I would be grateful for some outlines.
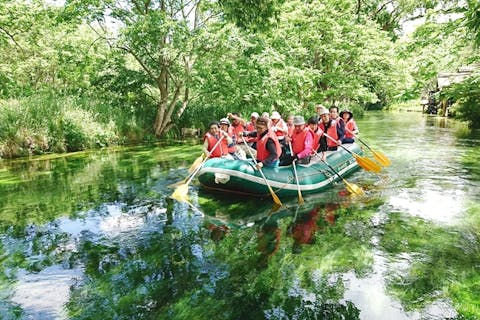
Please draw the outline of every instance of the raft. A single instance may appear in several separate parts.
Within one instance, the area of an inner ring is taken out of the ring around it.
[[[198,180],[202,188],[209,191],[232,193],[251,196],[264,197],[270,196],[269,190],[260,172],[256,169],[252,160],[231,160],[220,158],[211,158],[206,161],[198,173]],[[325,163],[321,161],[319,156],[314,156],[308,165],[296,164],[301,194],[311,194],[320,192],[330,187],[340,179]],[[296,196],[298,191],[293,165],[270,168],[261,168],[269,185],[278,196]],[[359,169],[359,165],[352,155],[341,147],[336,151],[327,152],[326,162],[336,170],[341,176],[345,177]],[[343,145],[350,151],[361,155],[363,150],[355,143]]]

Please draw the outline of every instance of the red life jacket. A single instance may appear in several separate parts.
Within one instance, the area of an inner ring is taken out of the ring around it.
[[[310,130],[307,126],[300,132],[298,134],[295,130],[292,135],[292,149],[294,154],[296,155],[302,152],[305,148],[305,143],[306,137]]]
[[[208,138],[208,146],[207,150],[211,153],[209,157],[210,158],[220,157],[226,155],[227,153],[227,142],[225,138],[223,138],[219,145],[211,152],[213,148],[217,143],[219,139],[214,136],[208,132],[207,132],[204,137],[204,142],[206,138],[207,140]]]
[[[233,132],[235,137],[235,141],[242,141],[241,139],[239,140],[239,134],[240,132],[244,132],[245,130],[244,126],[241,124],[236,125],[238,126],[230,126],[233,128]]]
[[[354,131],[357,130],[357,126],[354,120],[352,119],[345,123],[345,138],[355,138],[355,136],[353,134]]]
[[[269,155],[269,153],[266,147],[267,142],[269,138],[271,138],[275,144],[275,145],[277,156],[275,160],[279,158],[281,154],[281,147],[277,137],[276,136],[271,130],[268,130],[267,134],[260,138],[260,136],[257,136],[257,159],[260,161],[264,161]]]
[[[230,146],[227,145],[228,149],[228,153],[235,153],[236,149],[235,145],[236,140],[235,139],[233,143],[232,141],[232,145]],[[234,133],[234,130],[232,126],[229,126],[228,131],[228,136],[232,138],[233,141],[235,135]]]
[[[331,120],[331,124],[327,131],[326,130],[326,134],[332,138],[333,139],[331,139],[327,137],[327,146],[330,147],[336,147],[337,145],[336,141],[340,140],[339,139],[337,131],[337,122],[333,120]],[[318,126],[324,133],[325,131],[325,124],[322,122],[320,122]]]
[[[276,125],[272,124],[274,123],[272,122],[271,128],[276,127],[277,131],[275,131],[275,133],[279,140],[280,140],[284,139],[286,134],[288,134],[288,128],[286,124],[283,119],[279,119]],[[284,132],[287,131],[287,133]]]
[[[246,130],[247,132],[251,132],[256,131],[255,125],[251,121],[247,123]],[[249,143],[254,142],[256,139],[256,137],[244,137],[248,144]],[[243,141],[241,138],[240,141],[236,142],[239,144],[244,142]]]
[[[319,147],[319,145],[320,137],[321,137],[323,133],[318,127],[316,131],[313,131],[309,126],[309,128],[312,133],[313,137],[312,150],[312,154],[315,154],[317,151]]]
[[[292,137],[293,133],[295,128],[294,125],[290,126],[287,125],[288,129],[288,136],[291,137]]]

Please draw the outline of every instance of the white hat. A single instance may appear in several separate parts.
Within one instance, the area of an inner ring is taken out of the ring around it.
[[[324,114],[329,114],[329,110],[323,106],[319,106],[318,108],[317,106],[317,114],[320,116]]]
[[[259,118],[259,114],[256,112],[252,112],[251,115],[251,117],[258,118]]]
[[[230,120],[229,122],[228,118],[223,118],[221,119],[220,119],[219,123],[221,124],[225,124],[230,125]]]
[[[274,120],[277,119],[281,119],[281,115],[276,111],[273,111],[271,117],[270,115],[270,119]]]

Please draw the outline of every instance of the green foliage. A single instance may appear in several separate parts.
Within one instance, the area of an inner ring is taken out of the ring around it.
[[[453,110],[457,118],[469,122],[469,125],[474,128],[480,128],[480,75],[476,74],[468,78],[462,82],[451,86],[442,91],[442,97],[452,99],[455,103]]]
[[[480,2],[473,0],[469,0],[468,2],[467,0],[468,7],[467,11],[465,15],[465,23],[467,27],[471,32],[473,35],[474,40],[477,47],[480,46]]]
[[[119,139],[112,122],[103,123],[98,121],[93,113],[86,111],[82,103],[94,103],[94,101],[87,101],[68,96],[61,97],[52,95],[47,93],[17,100],[4,101],[0,106],[0,121],[5,124],[0,129],[0,157],[8,158],[48,152],[54,152],[75,151],[117,144]]]
[[[284,0],[219,0],[220,5],[226,20],[234,22],[239,28],[248,30],[259,31],[267,31],[275,22],[275,18],[277,20],[280,9],[279,7]]]

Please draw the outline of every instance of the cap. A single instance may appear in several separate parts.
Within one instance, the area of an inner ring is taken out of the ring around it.
[[[273,111],[271,117],[270,115],[270,119],[274,120],[277,119],[281,119],[281,115],[276,111]]]
[[[251,115],[251,117],[258,118],[259,118],[259,114],[256,112],[252,112]]]
[[[225,124],[230,125],[230,121],[226,118],[221,118],[223,119],[220,119],[219,123],[221,124]]]
[[[293,123],[295,125],[301,125],[305,124],[305,121],[303,116],[294,116]]]

